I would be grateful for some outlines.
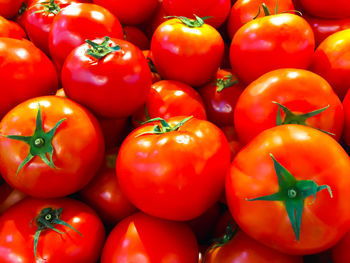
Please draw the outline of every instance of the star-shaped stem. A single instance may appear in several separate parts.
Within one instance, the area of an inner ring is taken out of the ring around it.
[[[87,50],[86,54],[91,56],[97,59],[101,59],[113,52],[115,52],[121,49],[122,48],[118,45],[111,47],[109,41],[110,43],[110,37],[106,36],[104,41],[100,44],[98,44],[90,40],[85,40],[85,42],[89,44],[92,47]]]
[[[222,90],[226,88],[231,87],[237,83],[238,83],[238,80],[234,80],[233,82],[232,78],[233,78],[232,74],[228,74],[221,78],[217,79],[216,80],[214,85],[218,86],[217,87],[217,92],[221,92]]]
[[[174,126],[172,128],[167,121],[161,118],[156,118],[150,119],[142,123],[142,125],[145,124],[156,121],[160,121],[160,125],[158,124],[154,126],[153,131],[147,132],[142,133],[137,136],[139,136],[147,134],[163,134],[169,132],[176,131],[183,125],[188,121],[193,118],[193,115],[182,120]]]
[[[205,24],[204,20],[212,18],[213,17],[209,16],[200,17],[195,14],[194,15],[195,19],[190,19],[186,17],[182,16],[166,16],[163,18],[176,18],[178,19],[185,25],[192,28],[195,28],[203,26]]]

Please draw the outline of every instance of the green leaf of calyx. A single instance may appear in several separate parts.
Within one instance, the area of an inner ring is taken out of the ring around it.
[[[204,25],[205,24],[204,20],[212,18],[213,17],[208,16],[200,17],[195,14],[194,13],[194,17],[197,19],[192,19],[182,16],[165,16],[164,18],[168,19],[169,18],[176,18],[180,20],[183,24],[189,27],[194,28],[200,27]]]
[[[87,50],[86,54],[93,57],[97,59],[101,59],[108,55],[108,54],[121,50],[121,47],[118,45],[112,47],[109,45],[110,37],[106,36],[104,41],[100,44],[99,44],[87,39],[84,41],[87,43],[91,46],[91,48]]]
[[[137,135],[137,137],[148,134],[164,134],[164,133],[176,131],[187,122],[191,119],[193,118],[193,115],[182,120],[174,126],[172,128],[167,121],[162,118],[159,118],[159,117],[148,120],[142,123],[142,125],[156,121],[160,121],[160,125],[158,125],[158,124],[153,127],[153,131],[144,132]]]

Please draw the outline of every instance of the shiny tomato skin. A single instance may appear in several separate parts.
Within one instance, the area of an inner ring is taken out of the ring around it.
[[[90,263],[96,263],[103,245],[105,237],[105,232],[103,224],[97,214],[89,207],[83,203],[72,199],[45,199],[28,198],[15,205],[5,212],[0,219],[0,261],[5,263],[16,263],[21,262],[26,263],[41,262],[40,259],[48,263],[75,263],[79,262]],[[68,227],[56,224],[55,227],[64,234],[61,234],[51,230],[44,230],[40,235],[37,248],[37,252],[38,260],[35,260],[33,247],[36,228],[34,221],[31,228],[31,221],[39,214],[42,209],[48,207],[55,209],[62,208],[63,210],[60,219],[66,222],[80,232],[82,236]]]
[[[141,50],[131,43],[124,40],[112,38],[109,43],[113,47],[119,45],[121,50],[115,51],[100,59],[94,58],[86,53],[90,46],[86,43],[76,48],[68,57],[62,69],[62,85],[67,97],[83,105],[101,117],[116,118],[122,118],[127,117],[137,110],[146,101],[151,85],[151,72],[144,56]],[[102,39],[92,40],[97,43],[102,43]]]
[[[309,14],[317,17],[324,18],[334,19],[349,18],[350,8],[350,2],[347,0],[335,0],[331,2],[328,0],[299,0],[299,2],[302,8]]]
[[[222,131],[213,124],[207,121],[193,118],[182,125],[179,130],[161,134],[140,134],[153,131],[155,123],[146,124],[133,131],[124,141],[118,154],[116,170],[120,185],[122,190],[133,204],[141,210],[149,214],[162,218],[182,221],[192,219],[202,214],[219,199],[223,189],[223,185],[230,159],[230,151],[228,143]],[[183,117],[169,118],[168,122],[172,127],[185,118]]]
[[[137,47],[143,51],[144,50],[149,50],[150,46],[150,42],[145,34],[138,28],[134,26],[125,26],[123,27],[124,35],[124,40],[125,40],[132,43],[137,46]]]
[[[274,14],[277,2],[274,0],[238,0],[233,4],[227,23],[227,28],[230,39],[232,39],[237,30],[241,27],[248,22],[253,20],[258,13],[259,9],[263,3],[267,6],[272,14]],[[292,0],[278,0],[278,14],[284,11],[295,10]],[[265,13],[261,11],[258,17],[263,17]]]
[[[158,0],[93,0],[94,3],[104,7],[114,14],[118,18],[122,24],[133,25],[137,25],[141,24],[146,21],[150,17],[151,17],[156,8],[158,4]]]
[[[213,250],[207,255],[205,263],[233,263],[237,262],[242,263],[302,263],[303,261],[302,256],[293,256],[284,254],[278,251],[265,246],[246,235],[245,233],[239,230],[232,239],[226,244]]]
[[[338,263],[349,262],[350,260],[350,256],[349,252],[350,246],[350,236],[349,231],[331,250],[332,257],[333,263]]]
[[[15,16],[19,10],[22,4],[23,0],[0,0],[0,16],[2,16],[6,18],[11,18]]]
[[[115,167],[115,159],[113,155],[105,155],[103,163],[101,167],[89,184],[79,192],[79,195],[83,201],[95,209],[106,224],[113,227],[117,222],[130,215],[138,211],[129,201],[121,190],[116,176]]]
[[[13,188],[6,183],[4,183],[0,185],[0,215],[12,206],[20,201],[26,197],[27,197],[27,195]]]
[[[143,122],[147,120],[146,115],[145,106],[150,119],[159,117],[167,120],[172,117],[181,116],[192,116],[199,119],[206,120],[206,111],[201,97],[197,91],[190,86],[177,81],[167,80],[162,80],[153,84],[147,100],[144,105],[137,110],[133,115],[133,123],[136,128],[140,126],[139,120]]]
[[[341,102],[328,83],[321,77],[309,71],[300,69],[278,69],[265,74],[247,86],[241,95],[236,105],[234,116],[234,123],[240,140],[243,144],[247,143],[264,130],[276,126],[276,119],[278,111],[278,106],[272,102],[275,101],[285,106],[295,114],[302,114],[323,108],[329,105],[329,108],[313,117],[306,120],[307,125],[335,134],[334,138],[339,140],[342,134],[344,122],[344,111]],[[283,121],[285,114],[280,110]]]
[[[123,32],[119,20],[111,13],[106,9],[98,5],[87,3],[77,4],[71,5],[61,11],[54,19],[49,35],[49,48],[51,56],[59,70],[64,63],[65,59],[73,49],[82,44],[83,44],[86,39],[93,39],[108,36],[123,39]]]
[[[50,198],[64,196],[74,193],[84,187],[92,178],[97,171],[103,159],[104,145],[103,136],[99,125],[95,117],[83,107],[76,103],[68,99],[55,96],[46,96],[28,100],[18,105],[5,115],[0,124],[0,133],[3,135],[16,135],[29,136],[33,135],[35,127],[35,122],[38,110],[38,104],[40,104],[44,130],[46,133],[53,128],[59,120],[65,118],[65,120],[57,129],[52,140],[52,145],[54,150],[53,157],[53,162],[57,169],[51,168],[41,160],[40,156],[36,156],[16,174],[18,168],[29,152],[29,146],[24,142],[11,139],[1,136],[0,139],[0,173],[11,186],[31,196]],[[80,138],[73,141],[72,138]]]
[[[10,38],[21,39],[26,38],[26,34],[22,28],[16,23],[5,18],[0,16],[0,37],[5,37]]]
[[[155,65],[161,77],[165,79],[176,80],[187,84],[193,87],[203,85],[213,78],[221,63],[224,52],[224,43],[222,38],[218,32],[214,28],[209,25],[205,24],[197,28],[191,28],[185,25],[178,19],[170,19],[159,26],[154,33],[151,42],[151,49],[153,56]]]
[[[216,79],[221,79],[228,76],[232,76],[232,81],[238,80],[237,79],[230,70],[219,69],[216,74],[216,78],[207,84],[199,88],[198,90],[204,102],[208,117],[208,120],[219,126],[233,125],[233,114],[236,103],[240,94],[241,94],[245,87],[242,83],[237,83],[230,87],[225,88],[219,92],[218,89],[219,88],[215,83]]]
[[[305,18],[310,25],[313,30],[315,38],[315,43],[316,47],[318,47],[320,43],[324,40],[329,36],[337,32],[350,28],[350,18],[338,19],[324,19],[307,15],[302,16]]]
[[[226,197],[230,211],[235,221],[243,231],[261,243],[288,254],[304,255],[317,253],[332,247],[350,228],[350,203],[346,201],[350,196],[349,190],[350,182],[350,160],[348,155],[334,139],[322,132],[306,126],[292,124],[275,127],[263,132],[256,137],[238,153],[232,163],[226,179]],[[312,203],[313,197],[309,196],[304,201],[304,207],[301,220],[300,242],[297,242],[284,204],[280,201],[247,201],[246,198],[254,198],[276,193],[279,188],[273,162],[270,154],[298,180],[312,180],[319,185],[327,185],[332,189],[333,197],[326,191],[318,192],[314,203]]]
[[[212,16],[205,22],[214,27],[218,28],[224,23],[229,14],[230,10],[230,0],[163,0],[163,5],[166,12],[167,13],[172,16],[180,16],[191,17],[195,14],[201,17],[208,16]]]
[[[327,80],[334,90],[338,95],[340,99],[343,99],[347,91],[350,87],[350,29],[345,29],[347,30],[340,31],[333,34],[327,38],[319,45],[314,54],[310,68],[310,70],[321,76]]]
[[[135,263],[160,263],[164,262],[179,263],[198,263],[198,247],[196,239],[192,231],[183,223],[169,221],[153,217],[140,212],[123,219],[112,231],[108,237],[102,252],[101,263],[118,263],[122,262]]]
[[[44,95],[54,94],[58,87],[57,74],[54,66],[51,61],[47,58],[45,54],[36,47],[30,41],[7,38],[0,38],[0,61],[2,61],[0,65],[0,75],[1,83],[0,88],[4,96],[1,97],[0,102],[0,117],[2,117],[12,108],[18,104],[28,99]]]
[[[247,23],[237,31],[232,40],[230,48],[230,61],[233,71],[241,81],[247,85],[265,73],[275,69],[284,68],[297,68],[306,69],[311,63],[315,45],[313,32],[310,26],[305,19],[293,14],[279,14],[259,18]]]

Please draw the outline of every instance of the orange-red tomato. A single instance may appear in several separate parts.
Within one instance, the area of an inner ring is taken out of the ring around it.
[[[16,23],[5,18],[0,16],[0,37],[5,37],[19,39],[26,38],[26,34],[22,28]]]

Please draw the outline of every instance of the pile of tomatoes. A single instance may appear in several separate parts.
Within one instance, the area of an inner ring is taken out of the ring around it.
[[[27,0],[0,0],[0,114],[0,263],[97,263],[298,263],[302,262],[331,263],[350,262],[350,110],[350,4],[347,0]]]

